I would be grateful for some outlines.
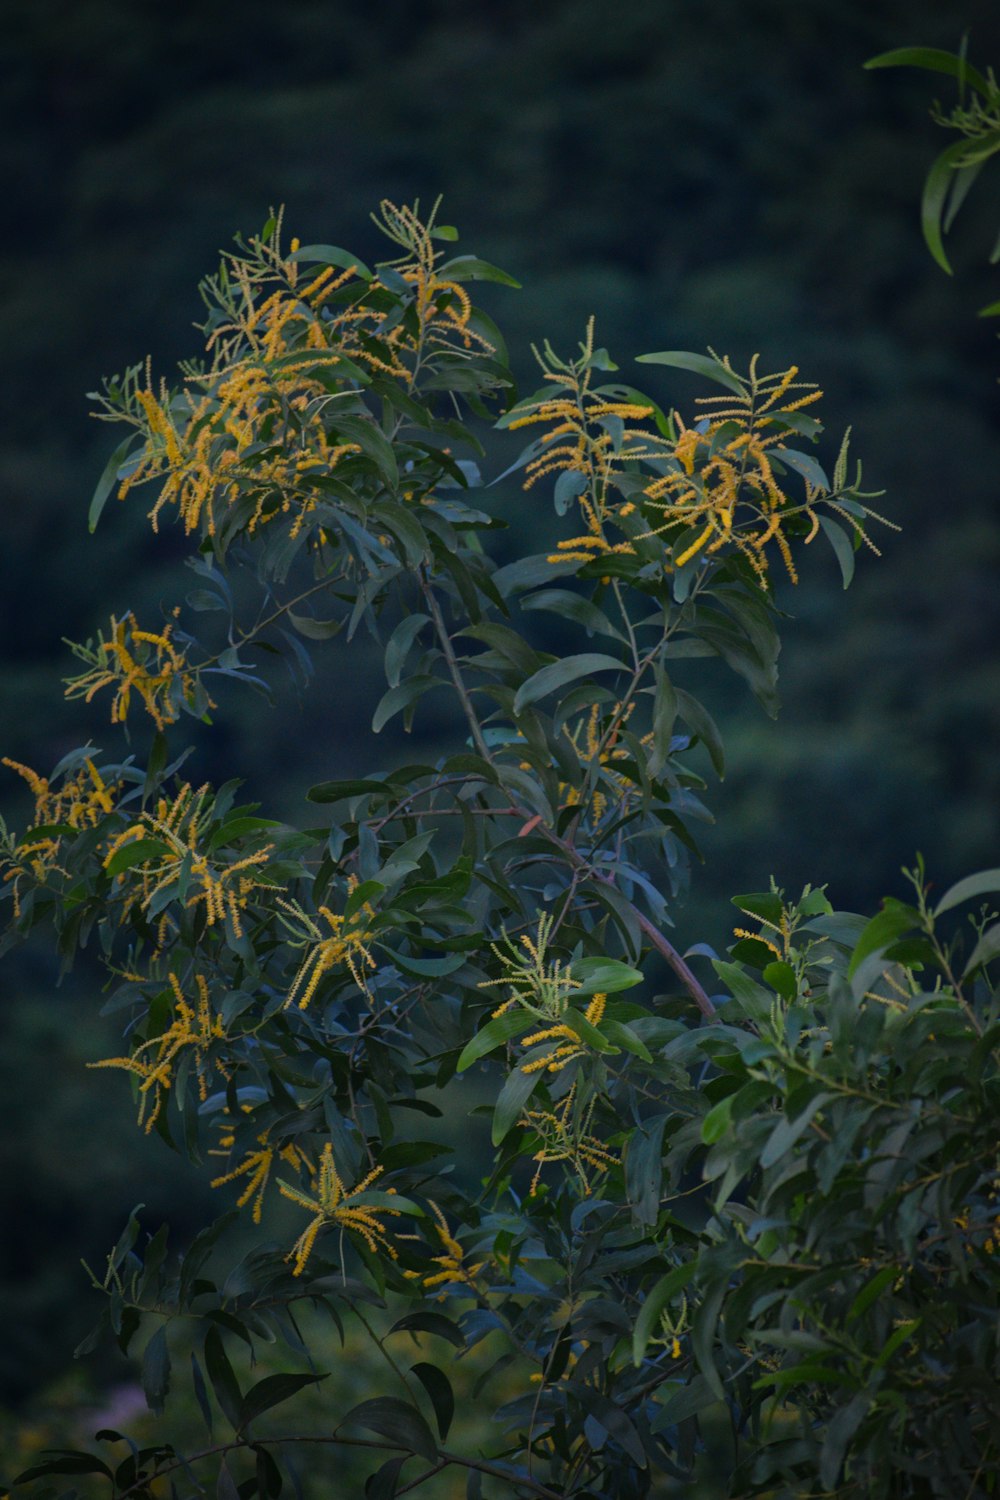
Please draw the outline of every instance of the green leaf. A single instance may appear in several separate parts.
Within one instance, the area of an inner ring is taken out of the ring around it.
[[[989,94],[989,86],[984,76],[961,56],[941,49],[922,47],[904,47],[879,54],[865,62],[862,66],[867,70],[905,66],[909,66],[947,74],[961,81],[966,81],[986,98]]]
[[[1000,893],[1000,868],[994,868],[966,877],[950,887],[938,903],[933,915],[937,917],[956,906],[981,895]]]
[[[142,1359],[141,1374],[142,1387],[148,1405],[152,1411],[158,1414],[162,1413],[166,1396],[169,1390],[171,1363],[167,1342],[165,1325],[160,1325],[146,1344]]]
[[[637,363],[660,364],[691,371],[712,380],[739,395],[745,395],[746,391],[744,384],[734,375],[725,369],[720,362],[710,357],[682,351],[665,351],[638,356]]]
[[[306,794],[307,800],[317,803],[335,802],[367,794],[384,794],[390,790],[389,784],[374,780],[351,779],[322,782],[311,787]]]
[[[972,952],[964,970],[963,979],[968,977],[979,968],[1000,956],[1000,922],[985,930]]]
[[[431,977],[435,978],[447,976],[461,967],[467,961],[464,954],[448,954],[437,958],[423,959],[410,957],[391,949],[385,948],[386,955],[405,973],[414,977],[425,978]]]
[[[416,1362],[411,1367],[411,1373],[418,1378],[429,1396],[434,1410],[441,1442],[445,1442],[455,1411],[455,1400],[451,1385],[445,1373],[435,1365],[425,1362]]]
[[[449,279],[460,282],[468,280],[485,280],[518,289],[522,286],[515,278],[492,264],[473,255],[463,255],[452,259],[441,266],[437,274],[442,279]]]
[[[674,727],[678,711],[678,698],[672,682],[661,664],[657,662],[654,669],[656,683],[653,710],[653,735],[652,750],[647,767],[649,775],[655,778],[661,773],[669,758]]]
[[[720,734],[714,721],[704,706],[683,689],[675,688],[678,714],[698,737],[707,750],[713,766],[720,780],[724,778],[725,766],[724,750]]]
[[[701,1123],[700,1135],[703,1143],[711,1146],[730,1132],[732,1122],[731,1118],[735,1095],[731,1094],[719,1101],[708,1111]]]
[[[685,1288],[692,1279],[697,1269],[697,1262],[693,1259],[669,1271],[654,1285],[644,1300],[637,1317],[633,1334],[633,1359],[636,1366],[641,1365],[648,1343],[659,1323],[660,1317],[673,1298]]]
[[[796,472],[815,488],[825,491],[830,491],[830,482],[825,472],[813,456],[795,450],[780,447],[772,450],[772,456]]]
[[[839,1409],[828,1423],[820,1456],[820,1481],[825,1491],[832,1491],[836,1488],[849,1443],[874,1401],[874,1392],[862,1391],[857,1393],[847,1405]]]
[[[316,243],[301,247],[287,257],[291,261],[301,263],[313,263],[337,266],[343,269],[356,268],[362,279],[371,280],[372,272],[359,258],[348,251],[337,246]]]
[[[411,1333],[423,1332],[444,1339],[460,1350],[465,1347],[465,1339],[460,1329],[448,1318],[443,1314],[427,1310],[420,1310],[403,1316],[394,1323],[388,1333],[407,1331]]]
[[[115,448],[108,460],[98,482],[91,500],[88,515],[88,527],[91,534],[95,531],[104,507],[118,479],[120,469],[135,441],[135,435],[131,434]]]
[[[264,1377],[248,1390],[243,1397],[239,1411],[237,1429],[241,1431],[258,1416],[277,1405],[289,1399],[306,1386],[315,1384],[329,1377],[325,1374],[309,1374],[279,1373]]]
[[[790,965],[783,961],[775,961],[767,964],[763,971],[763,977],[766,983],[771,985],[783,999],[791,1001],[796,998],[798,991],[797,981],[794,971]]]
[[[623,991],[643,982],[642,972],[618,960],[601,957],[575,959],[570,968],[570,977],[580,985],[573,992],[575,998],[586,998],[599,993],[611,994]]]
[[[629,1026],[607,1016],[600,1024],[601,1031],[606,1038],[622,1049],[640,1058],[644,1062],[652,1064],[653,1057],[641,1039],[633,1032]]]
[[[80,1474],[99,1473],[111,1479],[112,1473],[108,1466],[93,1454],[72,1450],[59,1450],[57,1455],[43,1461],[18,1474],[12,1483],[16,1485],[38,1478],[59,1474]]]
[[[821,1092],[814,1097],[803,1111],[793,1120],[781,1118],[769,1136],[761,1152],[759,1160],[761,1168],[767,1168],[775,1164],[796,1142],[809,1126],[815,1116],[835,1095],[828,1092]]]
[[[840,568],[844,590],[849,587],[854,575],[856,554],[852,540],[843,527],[826,516],[819,516],[819,523],[831,546]]]
[[[418,612],[406,616],[395,629],[390,637],[385,649],[385,675],[390,687],[398,687],[406,659],[415,641],[423,627],[430,623],[428,615]]]
[[[648,1227],[656,1224],[659,1212],[662,1186],[663,1148],[663,1133],[668,1119],[668,1115],[660,1115],[639,1124],[629,1138],[624,1155],[626,1194],[637,1222]]]
[[[305,638],[318,641],[328,640],[338,633],[343,624],[343,620],[333,619],[324,621],[308,616],[289,611],[287,617],[294,629]]]
[[[897,1266],[888,1266],[876,1273],[865,1285],[853,1300],[845,1319],[848,1324],[861,1315],[879,1298],[884,1289],[898,1278],[899,1271]]]
[[[396,714],[417,702],[421,696],[433,689],[447,686],[444,680],[427,674],[418,674],[403,681],[391,688],[384,694],[376,708],[372,722],[373,733],[379,733],[385,725]]]
[[[500,1092],[494,1109],[491,1134],[493,1146],[499,1146],[521,1117],[523,1108],[542,1076],[542,1070],[527,1074],[519,1064],[508,1076]]]
[[[456,1071],[461,1072],[501,1045],[521,1034],[535,1023],[534,1018],[516,1006],[501,1015],[493,1018],[467,1043],[457,1062]]]
[[[912,930],[919,919],[912,909],[900,903],[893,903],[877,914],[866,924],[856,945],[848,969],[848,979],[852,977],[866,958],[889,947],[902,936]]]
[[[780,896],[773,892],[764,892],[739,895],[732,897],[732,903],[741,911],[751,915],[770,925],[779,926],[783,915],[783,904]]]
[[[603,653],[584,653],[566,657],[541,668],[524,682],[515,696],[513,710],[515,715],[519,715],[527,706],[578,679],[598,672],[614,670],[625,671],[625,664],[617,659]]]
[[[963,139],[946,148],[936,159],[929,170],[924,186],[921,205],[921,222],[924,238],[933,257],[940,267],[949,275],[953,274],[943,243],[943,229],[942,222],[946,203],[954,183],[956,169],[962,165],[968,142]]]
[[[350,1422],[388,1439],[392,1446],[402,1445],[432,1463],[437,1461],[437,1445],[430,1430],[421,1414],[407,1402],[393,1397],[379,1397],[361,1403],[350,1411],[338,1424],[338,1428]]]
[[[152,838],[141,838],[120,847],[105,866],[106,873],[112,878],[123,871],[167,853],[167,847],[161,840]]]
[[[235,1429],[239,1428],[241,1416],[242,1396],[237,1379],[225,1351],[220,1334],[215,1327],[211,1327],[206,1335],[204,1349],[204,1359],[207,1372],[221,1410]]]

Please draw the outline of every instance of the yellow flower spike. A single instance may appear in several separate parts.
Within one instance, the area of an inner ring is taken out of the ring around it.
[[[348,1192],[336,1169],[331,1142],[324,1145],[316,1175],[315,1196],[280,1180],[278,1184],[280,1194],[292,1202],[313,1212],[313,1219],[296,1241],[285,1260],[294,1261],[293,1276],[300,1276],[310,1256],[319,1232],[328,1224],[359,1234],[373,1255],[384,1252],[392,1259],[398,1258],[398,1253],[388,1237],[388,1231],[382,1221],[383,1216],[401,1217],[401,1210],[381,1207],[375,1209],[350,1202],[365,1191],[381,1174],[384,1168],[377,1166]]]
[[[228,1039],[221,1015],[212,1011],[207,982],[203,975],[195,974],[196,1005],[189,1004],[176,974],[171,971],[167,978],[174,997],[175,1011],[173,1023],[162,1034],[138,1045],[130,1056],[102,1060],[86,1065],[92,1069],[115,1067],[130,1072],[140,1080],[138,1121],[149,1134],[159,1117],[167,1094],[172,1086],[175,1063],[185,1048],[192,1048],[200,1098],[207,1098],[208,1082],[213,1066],[224,1078],[228,1076],[225,1066],[217,1058],[213,1064],[209,1062],[208,1052],[214,1042]],[[152,1113],[145,1117],[150,1097],[153,1101]]]
[[[377,965],[370,948],[376,912],[368,901],[348,919],[323,905],[317,910],[329,929],[328,934],[297,904],[279,898],[278,904],[293,918],[293,923],[286,923],[298,944],[307,950],[294,978],[285,1002],[286,1008],[296,1003],[303,1011],[309,1006],[326,974],[342,966],[346,968],[357,986],[372,1002],[366,970],[375,970]],[[353,877],[348,883],[349,892],[357,888],[358,881]]]

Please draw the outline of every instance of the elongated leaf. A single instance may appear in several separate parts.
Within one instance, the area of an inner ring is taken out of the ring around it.
[[[468,280],[484,280],[519,289],[521,284],[508,273],[488,262],[470,254],[456,257],[445,263],[437,274],[443,279],[449,279],[460,282]]]
[[[160,1325],[146,1344],[142,1359],[141,1378],[144,1395],[151,1410],[158,1414],[162,1413],[166,1396],[169,1390],[171,1364],[165,1325]]]
[[[442,1442],[446,1441],[448,1432],[455,1413],[455,1400],[451,1385],[445,1373],[435,1365],[425,1362],[417,1362],[411,1366],[411,1373],[417,1377],[427,1392],[434,1410],[440,1437]]]
[[[949,275],[953,274],[943,243],[943,217],[946,202],[953,186],[956,168],[962,164],[967,142],[961,140],[946,148],[934,161],[926,177],[921,204],[921,224],[924,238],[933,257],[940,267]]]
[[[905,66],[909,66],[942,73],[967,82],[985,97],[989,95],[989,86],[984,76],[963,57],[941,49],[922,47],[904,47],[879,54],[865,62],[862,66],[867,70]]]
[[[935,917],[939,916],[958,905],[982,895],[992,894],[1000,892],[1000,868],[993,868],[964,878],[952,886],[939,901],[934,912]]]
[[[637,363],[660,364],[691,371],[712,380],[739,395],[745,395],[745,388],[742,382],[711,357],[682,351],[665,351],[638,356]]]
[[[395,1446],[402,1445],[433,1463],[437,1458],[437,1445],[430,1430],[421,1414],[407,1402],[393,1397],[381,1397],[363,1402],[351,1410],[338,1425],[355,1424],[386,1438]]]
[[[673,732],[678,710],[678,699],[673,684],[659,661],[654,668],[656,684],[653,711],[653,731],[652,752],[649,758],[647,767],[650,777],[656,777],[661,773],[669,758]]]
[[[717,774],[722,780],[725,770],[725,758],[723,744],[717,727],[711,716],[701,703],[684,690],[676,687],[675,691],[678,713],[705,746]]]
[[[846,530],[827,516],[820,516],[819,520],[821,528],[829,541],[840,568],[844,590],[849,587],[855,573],[855,549],[852,541]]]
[[[916,913],[899,903],[885,908],[867,923],[855,947],[848,969],[848,979],[852,977],[866,958],[890,946],[906,933],[912,931],[919,919]]]
[[[205,1366],[220,1408],[235,1429],[239,1428],[242,1403],[242,1396],[237,1379],[225,1351],[221,1337],[216,1328],[211,1327],[206,1336],[204,1350]]]
[[[647,1295],[640,1309],[633,1333],[633,1359],[636,1366],[641,1365],[649,1341],[657,1327],[662,1313],[674,1297],[685,1288],[692,1279],[697,1268],[697,1262],[693,1259],[669,1271],[657,1282]]]
[[[395,687],[399,684],[406,658],[420,632],[424,626],[430,623],[428,615],[419,612],[406,616],[394,630],[386,646],[385,653],[385,674],[390,687]]]
[[[618,659],[602,653],[585,653],[567,657],[541,668],[524,682],[514,698],[514,715],[519,715],[527,706],[580,678],[599,672],[625,670],[625,665]]]
[[[618,960],[601,957],[594,957],[575,960],[570,969],[570,976],[580,985],[573,993],[578,998],[584,998],[600,993],[615,993],[625,990],[643,982],[643,976],[640,971]]]
[[[153,838],[141,838],[124,845],[116,851],[105,867],[108,875],[113,877],[125,870],[167,853],[167,847],[161,840]]]
[[[1000,956],[1000,922],[986,929],[973,950],[965,969],[963,978],[970,976],[979,968]]]
[[[368,267],[356,256],[344,249],[333,245],[317,243],[304,246],[288,256],[289,260],[300,263],[314,263],[337,266],[343,269],[355,268],[362,279],[370,280],[372,275]]]
[[[527,1030],[535,1022],[521,1008],[516,1006],[503,1014],[493,1018],[467,1043],[458,1060],[456,1071],[461,1072],[499,1046]]]
[[[508,1076],[497,1100],[492,1121],[492,1144],[499,1146],[520,1118],[524,1107],[542,1076],[541,1070],[527,1074],[522,1066],[517,1066]]]
[[[389,689],[383,696],[376,708],[372,722],[372,732],[379,733],[388,721],[398,713],[414,704],[421,696],[435,688],[448,686],[442,679],[426,674],[421,674],[410,678]]]
[[[465,1339],[460,1329],[444,1314],[428,1310],[422,1310],[404,1315],[393,1324],[389,1331],[391,1333],[406,1331],[412,1334],[422,1332],[445,1339],[455,1347],[460,1349],[465,1347]]]
[[[106,502],[117,482],[120,469],[135,441],[135,434],[131,434],[118,445],[110,456],[97,484],[90,505],[88,515],[88,527],[91,534],[95,531]]]
[[[327,1374],[309,1374],[279,1373],[264,1377],[245,1393],[240,1407],[238,1429],[242,1430],[252,1421],[266,1411],[290,1398],[306,1386],[315,1384],[327,1378]]]

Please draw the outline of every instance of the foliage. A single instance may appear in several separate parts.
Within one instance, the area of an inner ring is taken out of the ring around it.
[[[705,811],[705,760],[721,776],[725,753],[715,722],[687,683],[700,658],[722,659],[774,715],[779,644],[773,575],[795,580],[807,547],[822,535],[848,582],[875,513],[844,437],[829,475],[813,455],[820,393],[793,368],[772,375],[720,358],[667,350],[644,360],[697,373],[717,387],[687,419],[624,382],[590,325],[574,359],[540,348],[541,389],[518,400],[501,333],[466,286],[513,279],[478,257],[451,253],[454,228],[385,202],[378,221],[394,253],[371,269],[336,245],[285,243],[279,214],[205,282],[204,354],[172,389],[139,365],[102,388],[99,412],[129,429],[96,490],[90,520],[147,489],[152,523],[191,539],[195,590],[148,628],[127,612],[76,654],[89,670],[67,681],[70,698],[110,693],[109,716],[138,746],[117,762],[86,745],[44,775],[10,762],[36,799],[32,827],[3,835],[12,938],[51,929],[65,964],[91,944],[109,970],[110,1005],[125,1014],[125,1051],[93,1065],[128,1073],[142,1130],[199,1162],[234,1206],[176,1257],[133,1216],[94,1285],[106,1301],[95,1335],[141,1357],[143,1388],[163,1434],[142,1448],[114,1430],[97,1434],[100,1451],[53,1453],[13,1480],[40,1498],[59,1494],[58,1476],[97,1476],[97,1492],[139,1497],[216,1482],[220,1495],[277,1497],[312,1445],[369,1456],[368,1496],[440,1492],[438,1476],[464,1469],[470,1495],[634,1497],[654,1493],[902,1495],[991,1494],[997,1469],[997,996],[989,981],[1000,925],[985,908],[965,959],[948,913],[1000,890],[998,871],[962,882],[932,908],[918,868],[912,904],[891,900],[871,922],[832,910],[822,890],[743,895],[731,957],[677,949],[666,932]],[[179,726],[211,717],[231,686],[267,694],[266,659],[285,657],[310,681],[312,648],[366,630],[381,644],[387,685],[371,728],[413,720],[443,688],[460,724],[447,756],[313,786],[321,823],[294,829],[189,773]],[[497,567],[490,546],[505,527],[479,474],[491,428],[532,437],[512,466],[529,491],[548,481],[567,535]],[[359,1402],[329,1405],[300,1313],[321,1306],[349,1339],[369,1338],[386,1376]],[[467,1399],[494,1417],[494,1438],[448,1446],[455,1405],[450,1356],[483,1353],[492,1357]],[[192,1343],[191,1384],[210,1436],[197,1452],[168,1435],[181,1347]],[[471,1169],[457,1151],[471,1075],[490,1142]],[[248,1381],[235,1352],[276,1340],[293,1364]],[[227,1235],[240,1212],[275,1236],[227,1265]],[[440,1352],[404,1366],[407,1345],[429,1337]],[[724,992],[711,996],[693,966],[708,959]],[[450,1126],[414,1138],[413,1114]],[[517,1380],[496,1407],[494,1376]]]
[[[985,164],[1000,153],[1000,87],[991,68],[984,75],[967,61],[965,42],[957,55],[936,48],[910,47],[893,50],[868,60],[866,68],[911,66],[952,76],[958,81],[959,99],[947,114],[937,101],[931,114],[938,125],[957,133],[961,138],[943,150],[932,164],[924,186],[921,215],[924,238],[937,264],[950,275],[953,271],[942,241]],[[981,309],[980,316],[1000,315],[1000,300]],[[991,265],[1000,261],[1000,235],[989,257]]]

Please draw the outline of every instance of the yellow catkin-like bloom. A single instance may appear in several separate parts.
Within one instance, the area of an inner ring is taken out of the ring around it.
[[[236,937],[242,934],[242,916],[252,897],[272,887],[264,870],[275,847],[272,843],[239,858],[226,857],[225,850],[213,850],[205,846],[212,821],[214,803],[207,783],[196,790],[184,782],[172,802],[161,796],[154,811],[146,810],[114,839],[104,856],[105,869],[120,849],[135,841],[150,841],[154,846],[145,857],[117,874],[114,885],[122,899],[122,921],[136,905],[148,911],[151,902],[174,884],[180,889],[182,871],[186,871],[187,908],[203,907],[207,927],[228,920]]]
[[[286,1007],[296,1004],[302,1011],[308,1007],[325,975],[341,967],[346,968],[359,989],[372,1000],[367,973],[377,967],[370,946],[376,912],[368,901],[350,916],[335,913],[326,905],[319,907],[318,914],[326,924],[327,932],[296,903],[279,899],[279,905],[293,917],[294,924],[286,923],[306,952],[294,978],[285,1003]],[[349,893],[357,887],[358,881],[353,878],[348,882]]]
[[[429,1274],[411,1270],[403,1273],[408,1279],[418,1280],[423,1290],[431,1290],[449,1284],[461,1284],[477,1292],[476,1278],[487,1262],[481,1261],[471,1265],[466,1265],[466,1252],[449,1230],[446,1219],[437,1205],[432,1202],[430,1206],[436,1220],[435,1229],[442,1248],[442,1254],[431,1257],[432,1263],[442,1269]]]
[[[111,713],[112,723],[125,723],[134,693],[139,697],[159,730],[178,718],[178,699],[191,702],[197,673],[183,652],[169,637],[173,626],[169,623],[161,633],[137,629],[134,614],[128,613],[120,621],[112,617],[110,634],[106,640],[101,636],[97,647],[73,645],[74,654],[90,664],[90,670],[66,681],[66,698],[83,697],[88,704],[98,692],[109,685],[115,689]]]
[[[800,511],[776,480],[768,449],[785,438],[785,418],[820,399],[823,392],[796,380],[796,365],[775,376],[758,376],[756,355],[742,393],[698,399],[711,409],[709,416],[689,428],[677,417],[680,432],[673,446],[674,467],[645,487],[646,505],[661,512],[664,520],[647,534],[651,537],[694,525],[700,528],[670,560],[671,568],[681,568],[698,556],[708,557],[729,543],[745,557],[762,583],[766,581],[768,561],[765,549],[773,540],[793,584],[798,578],[784,526],[789,514]],[[809,505],[816,491],[809,491],[805,508],[813,522],[807,541],[815,536],[819,523]]]
[[[88,757],[76,772],[65,777],[58,788],[29,767],[4,756],[0,762],[21,777],[27,784],[35,799],[33,826],[54,829],[62,825],[76,831],[97,827],[112,812],[123,785],[121,779],[107,784],[92,759]],[[65,873],[59,862],[61,850],[68,834],[50,831],[39,835],[33,832],[21,839],[12,836],[0,849],[0,869],[5,867],[4,882],[12,882],[15,914],[21,915],[21,887],[31,882],[43,884],[53,872]]]
[[[549,1040],[558,1041],[559,1045],[541,1058],[521,1064],[521,1072],[530,1073],[546,1070],[556,1074],[578,1057],[587,1055],[587,1045],[569,1025],[561,1023],[546,1028],[522,1038],[519,1044],[524,1048],[530,1048]],[[593,996],[584,1014],[587,1022],[595,1027],[599,1026],[605,1011],[607,998],[606,994],[598,993]]]
[[[271,1142],[269,1130],[265,1130],[256,1136],[258,1149],[247,1153],[236,1167],[213,1180],[210,1184],[214,1189],[244,1177],[247,1179],[236,1205],[242,1208],[253,1199],[252,1217],[254,1224],[260,1224],[262,1218],[263,1202],[272,1169],[276,1161],[284,1161],[294,1170],[309,1172],[313,1170],[306,1154],[292,1143],[276,1146]],[[224,1122],[219,1151],[210,1154],[228,1154],[235,1141],[235,1129],[232,1123]]]
[[[641,794],[640,790],[621,773],[615,771],[615,762],[630,757],[629,749],[620,744],[620,736],[636,708],[634,703],[625,706],[617,701],[606,723],[602,718],[600,706],[596,704],[570,728],[565,726],[563,731],[579,758],[601,767],[613,788],[612,804],[619,813],[629,801]],[[600,819],[609,807],[609,797],[599,787],[590,797],[589,810],[596,819]],[[564,806],[581,806],[582,790],[568,783],[560,783],[559,791]],[[652,732],[640,737],[639,743],[643,748],[652,745]]]
[[[565,1161],[575,1173],[586,1196],[592,1192],[592,1178],[606,1171],[619,1160],[590,1130],[596,1100],[592,1100],[582,1111],[576,1107],[576,1083],[552,1110],[527,1111],[519,1123],[532,1130],[540,1139],[541,1145],[532,1158],[538,1164],[529,1191],[536,1191],[543,1167],[550,1163]]]
[[[363,275],[357,265],[302,270],[297,239],[287,257],[281,252],[279,224],[271,235],[227,256],[221,273],[203,286],[214,315],[205,332],[208,367],[190,372],[182,392],[154,391],[148,365],[143,386],[132,389],[123,414],[140,432],[144,444],[119,489],[120,499],[146,483],[159,487],[150,514],[155,530],[162,515],[174,509],[186,532],[215,536],[236,510],[239,528],[250,534],[284,519],[293,537],[315,522],[329,479],[341,466],[362,453],[361,444],[338,440],[336,396],[356,394],[358,366],[413,388],[418,369],[432,370],[437,361],[497,352],[480,327],[465,287],[441,271],[431,223],[422,223],[414,210],[384,202],[379,225],[404,249],[389,278]],[[398,317],[399,278],[406,288],[407,317]],[[104,402],[109,418],[121,418],[121,406],[110,397]]]
[[[505,936],[503,947],[491,943],[491,949],[505,970],[502,977],[481,982],[479,988],[487,988],[503,985],[511,990],[510,996],[492,1013],[495,1018],[517,1004],[546,1023],[556,1022],[562,1016],[574,991],[580,988],[580,983],[572,978],[568,965],[559,960],[549,960],[548,952],[554,921],[551,913],[541,912],[536,935],[524,934],[520,935],[520,948]]]
[[[382,1252],[394,1260],[399,1256],[389,1238],[383,1217],[400,1217],[400,1210],[382,1206],[372,1207],[355,1202],[382,1173],[383,1167],[377,1166],[348,1192],[334,1164],[332,1145],[328,1141],[323,1148],[314,1182],[315,1193],[311,1195],[294,1186],[279,1180],[278,1186],[281,1194],[293,1203],[310,1211],[313,1217],[285,1259],[294,1261],[293,1276],[301,1275],[311,1254],[320,1231],[327,1225],[334,1225],[359,1235],[374,1256]]]
[[[212,1010],[207,982],[202,974],[193,976],[197,999],[194,1006],[187,1001],[177,975],[171,971],[168,977],[174,1000],[174,1021],[163,1033],[139,1045],[130,1056],[106,1059],[87,1065],[94,1069],[116,1067],[130,1072],[139,1079],[139,1124],[145,1123],[146,1134],[155,1126],[173,1081],[174,1069],[181,1054],[188,1048],[192,1049],[200,1099],[207,1099],[208,1081],[213,1066],[208,1054],[214,1042],[227,1039],[227,1034],[221,1016]],[[216,1058],[214,1066],[224,1077],[228,1076],[225,1064]],[[154,1106],[148,1116],[146,1112],[151,1098]]]

